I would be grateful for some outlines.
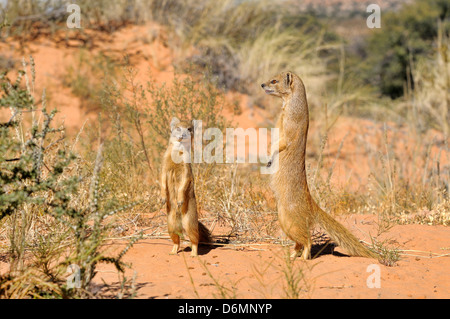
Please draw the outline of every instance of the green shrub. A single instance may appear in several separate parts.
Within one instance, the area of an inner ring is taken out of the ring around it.
[[[66,298],[91,297],[90,285],[96,273],[96,265],[100,262],[113,263],[119,272],[123,274],[124,266],[121,260],[129,246],[116,257],[107,257],[103,244],[111,227],[110,216],[133,205],[129,203],[125,206],[119,207],[114,199],[104,199],[100,178],[103,159],[101,145],[97,153],[95,163],[91,166],[77,167],[81,159],[71,152],[72,147],[65,143],[64,128],[53,128],[52,122],[57,111],[47,112],[45,94],[39,109],[35,104],[30,87],[34,88],[34,63],[31,58],[32,82],[30,86],[28,73],[24,70],[19,71],[19,76],[15,82],[10,81],[6,73],[0,74],[0,107],[11,109],[12,118],[7,123],[0,123],[0,225],[8,230],[9,237],[8,254],[10,261],[10,271],[0,277],[0,298]],[[69,287],[65,279],[67,270],[70,265],[75,265],[79,271],[79,289]],[[22,80],[25,75],[26,88],[22,88]],[[135,237],[130,241],[130,245],[137,241]]]
[[[406,85],[413,85],[411,69],[417,58],[431,53],[434,49],[434,41],[437,37],[439,20],[443,21],[443,29],[446,34],[450,31],[450,4],[445,0],[416,0],[415,2],[405,5],[398,11],[382,13],[382,26],[368,38],[365,50],[366,59],[362,67],[362,74],[366,82],[378,88],[380,93],[395,98],[402,96],[405,91]]]

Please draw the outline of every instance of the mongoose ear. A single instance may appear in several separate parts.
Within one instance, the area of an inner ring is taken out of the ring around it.
[[[173,131],[178,123],[180,123],[180,120],[178,118],[174,117],[173,117],[171,121],[170,126],[171,132]]]
[[[291,72],[287,72],[286,75],[286,85],[290,87],[292,87],[293,83],[293,77]]]

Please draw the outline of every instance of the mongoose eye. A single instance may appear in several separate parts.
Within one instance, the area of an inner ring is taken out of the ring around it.
[[[271,83],[273,84],[275,84],[279,81],[275,80],[272,80]]]

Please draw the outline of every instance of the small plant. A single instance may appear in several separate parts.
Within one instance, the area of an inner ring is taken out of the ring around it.
[[[283,267],[284,283],[284,290],[286,295],[285,297],[289,299],[299,299],[302,289],[302,281],[304,280],[302,271],[295,268],[294,266],[295,264],[291,257],[290,259],[289,253],[286,254],[284,269]]]
[[[400,259],[400,250],[396,248],[390,248],[386,245],[390,242],[387,240],[385,240],[381,242],[375,241],[377,240],[372,239],[372,249],[377,252],[378,256],[379,255],[378,259],[380,263],[386,266],[391,267],[395,266]]]

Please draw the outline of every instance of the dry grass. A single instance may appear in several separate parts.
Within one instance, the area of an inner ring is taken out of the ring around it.
[[[106,237],[112,228],[114,215],[131,207],[133,203],[122,206],[117,206],[114,197],[105,196],[105,190],[99,187],[103,158],[102,143],[97,149],[94,162],[87,162],[72,153],[74,146],[66,140],[64,127],[54,128],[52,123],[55,112],[48,113],[44,92],[41,104],[37,105],[33,96],[35,85],[35,61],[31,58],[29,63],[23,60],[23,67],[16,81],[12,82],[4,73],[1,77],[1,106],[9,106],[12,114],[11,120],[1,127],[1,164],[0,169],[2,181],[0,218],[2,250],[9,260],[9,271],[0,277],[0,297],[13,298],[68,298],[95,297],[91,290],[91,283],[96,273],[96,265],[101,262],[113,263],[123,278],[123,264],[121,259],[138,237],[132,238],[129,245],[116,257],[110,256],[103,246]],[[67,270],[70,265],[74,265],[79,271],[79,288],[74,290],[65,279]]]
[[[427,131],[430,127],[442,132],[447,137],[449,137],[450,129],[450,96],[449,92],[450,82],[450,38],[439,24],[438,33],[438,37],[436,40],[436,49],[433,56],[420,59],[416,65],[411,65],[415,90],[411,90],[411,83],[409,83],[408,89],[407,100],[402,105],[407,111],[407,117],[418,131]]]

